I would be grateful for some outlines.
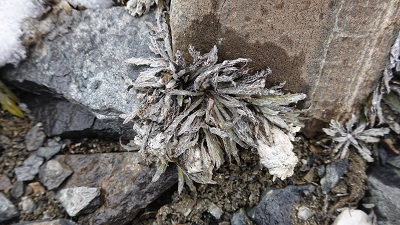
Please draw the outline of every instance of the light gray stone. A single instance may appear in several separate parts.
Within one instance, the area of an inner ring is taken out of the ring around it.
[[[297,217],[298,215],[298,218],[304,221],[306,221],[315,214],[315,212],[307,207],[303,206],[301,206],[298,210]]]
[[[238,211],[234,213],[230,221],[231,223],[231,225],[248,225],[253,224],[251,220],[248,217],[244,209],[239,209]]]
[[[36,203],[32,200],[32,198],[28,196],[25,196],[21,198],[20,207],[22,210],[22,212],[28,214],[34,212],[34,211],[37,207]]]
[[[133,57],[153,57],[154,55],[148,47],[149,41],[149,30],[147,23],[155,23],[155,13],[151,12],[139,18],[132,17],[123,7],[113,7],[108,9],[89,9],[82,11],[73,11],[69,14],[61,13],[51,20],[42,21],[36,27],[46,27],[42,33],[48,34],[43,36],[40,46],[36,46],[24,61],[16,68],[6,68],[3,77],[22,89],[39,94],[53,94],[61,96],[73,103],[82,106],[97,116],[98,119],[112,122],[114,129],[120,130],[121,125],[120,114],[131,112],[135,104],[135,94],[127,91],[128,87],[123,77],[126,75],[134,78],[144,69],[125,64],[124,60]]]
[[[10,180],[7,175],[0,175],[0,191],[5,191],[3,192],[8,193],[9,191],[12,187],[11,181]]]
[[[40,182],[44,185],[50,190],[54,189],[60,186],[61,183],[68,177],[72,174],[72,171],[69,166],[63,163],[61,163],[56,160],[48,160],[50,161],[46,162],[40,170],[39,175]]]
[[[73,217],[84,214],[90,213],[96,210],[100,205],[100,188],[84,187],[76,187],[74,188],[69,188],[63,189],[58,192],[57,197],[69,215]]]
[[[208,206],[207,212],[208,211],[215,219],[219,220],[221,217],[223,213],[223,210],[215,204],[211,202],[210,202]]]
[[[6,221],[16,217],[20,215],[19,214],[18,209],[14,206],[10,200],[6,198],[6,196],[2,193],[0,193],[0,222]]]
[[[349,164],[347,159],[343,159],[329,164],[326,167],[326,173],[324,177],[320,180],[322,190],[325,194],[329,192],[332,188],[336,186],[340,179],[345,173],[347,170],[348,164]]]
[[[60,145],[62,144],[50,147],[41,147],[37,150],[36,154],[41,157],[46,158],[44,159],[48,160],[53,156],[58,153],[61,149],[62,145]]]
[[[34,154],[33,154],[26,159],[21,167],[16,167],[14,170],[15,174],[17,178],[17,181],[29,181],[33,179],[39,171],[40,166],[43,164],[44,160],[44,159]]]
[[[37,124],[29,130],[25,137],[25,142],[26,148],[28,151],[32,151],[36,150],[43,145],[44,141],[46,137],[45,133],[43,131],[42,125],[43,124],[39,123]]]

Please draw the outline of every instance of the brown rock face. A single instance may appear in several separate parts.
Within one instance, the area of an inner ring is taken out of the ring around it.
[[[203,53],[208,52],[214,44],[218,47],[220,60],[242,57],[253,59],[250,66],[254,71],[270,67],[273,73],[269,78],[271,85],[286,81],[285,89],[291,92],[302,92],[308,95],[307,102],[302,106],[308,109],[308,116],[313,119],[307,123],[309,132],[319,130],[323,124],[331,119],[344,119],[358,110],[376,84],[388,58],[388,53],[400,25],[400,0],[370,1],[350,1],[334,0],[330,1],[308,0],[271,0],[267,1],[251,0],[218,0],[171,0],[171,18],[170,22],[174,49],[184,51],[185,58],[189,60],[187,49],[190,43]]]

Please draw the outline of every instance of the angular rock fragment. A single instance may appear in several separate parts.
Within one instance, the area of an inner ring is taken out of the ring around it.
[[[20,214],[19,213],[17,209],[12,203],[9,199],[7,199],[5,195],[2,193],[0,193],[0,222],[6,221],[16,217]]]
[[[39,123],[37,124],[29,130],[25,137],[25,142],[26,148],[28,151],[32,151],[36,150],[43,145],[44,141],[46,137],[45,133],[43,131],[42,125],[43,124]]]
[[[67,164],[61,163],[56,160],[50,160],[42,167],[41,168],[39,174],[39,178],[42,184],[44,185],[50,190],[57,188],[66,178],[72,174],[72,171]]]
[[[63,189],[58,192],[57,197],[69,215],[73,217],[76,216],[93,212],[100,206],[100,188],[80,187],[76,187],[74,188],[69,188]]]
[[[304,185],[302,186],[288,186],[283,189],[270,190],[265,193],[261,200],[259,204],[252,209],[249,214],[254,221],[259,225],[291,225],[291,208],[294,203],[298,203],[301,199],[301,195],[303,191],[308,189],[311,185]]]
[[[135,152],[128,152],[124,153],[111,153],[84,155],[59,155],[54,158],[58,161],[62,162],[70,166],[74,173],[68,179],[62,188],[70,188],[82,186],[98,187],[102,189],[102,195],[106,204],[104,204],[93,213],[79,217],[79,224],[124,224],[132,220],[140,210],[159,197],[164,192],[177,182],[177,175],[176,168],[172,167],[167,169],[157,182],[151,182],[156,169],[146,166],[142,161],[139,153]]]
[[[326,166],[326,175],[320,180],[322,190],[325,194],[329,192],[332,188],[336,186],[336,185],[339,181],[340,177],[344,175],[347,169],[348,165],[349,164],[347,159],[343,159],[345,160],[341,160],[331,163]]]
[[[14,170],[16,176],[18,181],[28,181],[34,179],[34,178],[39,171],[40,166],[43,164],[44,159],[34,154],[29,157],[24,161],[22,166],[20,167],[16,167]]]
[[[41,157],[46,158],[44,159],[48,160],[53,156],[58,153],[61,149],[62,145],[60,145],[62,144],[50,147],[41,147],[37,150],[36,154]]]
[[[253,224],[249,218],[248,217],[244,209],[239,209],[238,211],[234,213],[230,221],[231,223],[231,225],[248,225]]]
[[[37,207],[36,203],[33,201],[31,197],[25,196],[21,198],[20,207],[22,210],[22,212],[28,214],[33,212]]]
[[[9,191],[12,187],[12,185],[10,179],[9,180],[8,176],[4,175],[0,175],[0,191],[5,191],[3,192],[8,193]]]
[[[298,210],[297,217],[298,215],[298,218],[304,221],[306,221],[316,213],[307,207],[303,206],[301,206]]]
[[[11,196],[17,199],[18,198],[22,196],[24,192],[24,185],[23,181],[16,181],[13,185],[12,189],[11,190]]]

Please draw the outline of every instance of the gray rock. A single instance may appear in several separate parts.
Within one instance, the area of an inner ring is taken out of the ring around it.
[[[61,163],[56,160],[48,160],[50,161],[46,162],[44,166],[42,166],[39,172],[39,176],[40,182],[44,185],[50,190],[54,189],[60,186],[61,183],[68,177],[72,174],[72,171],[69,166],[63,163]]]
[[[16,176],[18,181],[29,181],[33,179],[39,171],[40,166],[43,164],[44,160],[44,159],[34,154],[29,157],[24,161],[22,166],[20,167],[16,167],[14,170]]]
[[[267,190],[263,195],[262,199],[259,204],[252,209],[249,213],[249,216],[259,225],[291,225],[291,208],[294,203],[298,203],[301,199],[301,195],[303,191],[308,189],[311,185],[304,185],[302,186],[288,186],[283,189],[277,189]]]
[[[51,147],[41,147],[37,150],[36,155],[37,155],[46,159],[46,160],[50,160],[49,159],[60,151],[62,147],[61,143],[60,145]]]
[[[63,189],[58,192],[57,197],[69,215],[73,217],[76,216],[93,212],[100,206],[100,189],[91,187],[77,187],[73,188],[69,188]]]
[[[33,221],[25,222],[14,224],[15,225],[77,225],[76,223],[70,220],[62,219],[57,219],[59,220],[45,221]]]
[[[45,96],[29,96],[22,100],[28,103],[31,110],[36,120],[43,123],[43,128],[47,136],[60,136],[66,138],[75,138],[96,136],[109,137],[114,137],[118,138],[120,135],[109,126],[97,118],[85,108],[79,105],[70,102],[66,100],[52,98]]]
[[[340,179],[340,177],[344,175],[347,169],[348,165],[348,161],[347,159],[343,159],[329,164],[326,167],[326,175],[320,180],[322,190],[325,194],[329,192],[332,188],[336,186]]]
[[[297,217],[298,215],[298,218],[304,221],[306,221],[315,214],[315,212],[307,207],[303,206],[301,206],[298,210]]]
[[[8,193],[11,188],[12,190],[12,185],[10,180],[7,175],[0,175],[0,191],[5,191],[3,192]]]
[[[21,211],[28,214],[33,212],[37,207],[36,203],[32,200],[33,199],[27,196],[25,196],[21,198],[20,207],[23,210]]]
[[[42,125],[43,124],[39,123],[37,124],[29,130],[25,137],[25,142],[26,148],[28,151],[32,151],[36,150],[43,145],[44,141],[46,137],[45,133],[43,131]]]
[[[244,209],[240,209],[234,213],[230,221],[231,225],[248,225],[253,224],[251,220],[248,217]]]
[[[132,57],[153,57],[154,55],[148,48],[149,41],[148,36],[149,29],[146,22],[155,23],[155,12],[150,13],[138,18],[133,18],[123,7],[113,7],[108,9],[77,11],[73,10],[71,14],[61,14],[53,21],[41,21],[48,24],[48,35],[44,37],[40,47],[36,47],[29,55],[27,59],[19,64],[18,68],[6,68],[3,77],[22,89],[40,94],[54,94],[62,96],[69,101],[82,106],[95,114],[97,118],[115,124],[114,129],[120,129],[121,123],[119,115],[123,113],[130,113],[135,103],[135,94],[127,90],[128,86],[122,76],[128,75],[134,78],[144,69],[124,64],[123,61]]]
[[[139,153],[135,152],[127,152],[125,153],[113,153],[82,155],[58,155],[54,159],[69,165],[74,172],[72,176],[63,184],[63,188],[69,188],[83,186],[98,187],[102,189],[102,194],[103,200],[108,204],[104,204],[93,213],[79,217],[79,224],[124,224],[132,220],[140,210],[159,197],[164,192],[177,182],[177,172],[175,167],[169,167],[157,182],[151,182],[153,175],[155,172],[155,168],[146,166],[142,161]]]
[[[374,210],[377,216],[378,220],[378,225],[388,225],[397,224],[400,220],[400,203],[399,205],[400,199],[400,177],[399,173],[395,171],[396,169],[392,167],[388,166],[386,167],[375,167],[371,168],[372,171],[369,175],[367,179],[367,184],[370,195],[371,196],[363,200],[367,203],[371,203],[375,204]]]
[[[6,221],[16,217],[19,216],[19,213],[17,209],[12,203],[11,201],[7,199],[5,195],[2,193],[0,193],[0,222]]]
[[[393,156],[395,157],[390,157],[387,161],[387,163],[397,168],[400,168],[400,156]]]
[[[11,196],[17,199],[17,198],[21,197],[24,193],[24,185],[23,181],[16,181],[16,183],[15,181],[11,190]]]
[[[211,202],[210,202],[208,206],[207,212],[208,211],[215,219],[219,220],[221,217],[223,213],[223,210],[215,204]]]

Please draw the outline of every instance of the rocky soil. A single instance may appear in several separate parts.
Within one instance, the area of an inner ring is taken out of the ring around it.
[[[267,170],[260,166],[257,153],[248,150],[241,153],[241,166],[234,162],[227,162],[215,173],[213,179],[218,183],[214,185],[196,185],[197,193],[190,192],[186,186],[181,196],[177,194],[177,185],[173,186],[153,202],[138,212],[136,216],[126,220],[130,224],[264,224],[265,218],[269,218],[271,224],[321,224],[325,222],[330,223],[334,217],[338,214],[336,210],[345,207],[356,207],[360,199],[364,196],[366,175],[366,165],[362,158],[356,154],[352,154],[348,160],[331,162],[329,152],[320,146],[318,142],[308,140],[300,135],[297,139],[295,151],[300,160],[295,170],[295,175],[284,181],[278,179],[273,181]],[[50,138],[45,136],[42,130],[37,128],[37,122],[26,112],[24,118],[18,118],[2,111],[0,117],[0,132],[1,142],[0,171],[1,175],[0,184],[1,191],[19,211],[19,215],[5,223],[10,224],[25,221],[35,221],[53,219],[66,219],[80,223],[80,216],[69,216],[57,196],[58,186],[67,182],[63,180],[56,185],[51,187],[41,177],[41,171],[21,183],[15,169],[23,167],[30,156],[38,153],[40,148],[49,148],[53,146],[60,146],[55,158],[61,162],[59,156],[73,155],[92,154],[96,159],[107,153],[122,154],[123,150],[118,140],[92,139],[85,138],[81,139]],[[87,173],[79,173],[80,179],[91,179]],[[48,163],[55,157],[50,155],[49,159],[43,158]],[[268,207],[272,202],[276,203],[276,207]],[[46,167],[45,163],[39,168],[43,171]],[[327,178],[330,182],[320,182]],[[118,199],[118,193],[114,193],[114,197]],[[327,194],[323,193],[325,189],[329,190]],[[119,165],[108,165],[113,168]]]

